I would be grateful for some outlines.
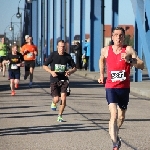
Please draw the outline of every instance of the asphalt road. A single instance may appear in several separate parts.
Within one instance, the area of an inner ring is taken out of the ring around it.
[[[105,91],[103,86],[92,80],[81,77],[73,74],[70,78],[71,95],[67,98],[67,105],[63,116],[64,122],[57,122],[57,117],[58,111],[51,111],[50,107],[51,99],[49,85],[49,74],[45,72],[40,68],[35,68],[33,89],[28,87],[28,81],[24,81],[22,75],[19,89],[16,92],[16,96],[12,97],[10,94],[9,81],[5,78],[0,77],[0,146],[0,150],[112,150],[112,144],[108,132],[109,111],[105,97]],[[126,120],[120,130],[120,135],[122,139],[122,146],[119,150],[150,150],[150,131],[150,108],[149,110],[150,103],[149,99],[142,98],[135,95],[130,95],[130,100],[126,116]]]

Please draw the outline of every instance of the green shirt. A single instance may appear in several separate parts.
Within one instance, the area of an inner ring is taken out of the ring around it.
[[[0,44],[0,56],[6,56],[7,54],[7,48],[5,44],[1,43]]]

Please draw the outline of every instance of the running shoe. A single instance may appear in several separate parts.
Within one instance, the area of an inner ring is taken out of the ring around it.
[[[118,135],[117,138],[118,149],[119,148],[121,147],[121,139]]]
[[[11,95],[14,96],[15,95],[15,91],[11,91]]]
[[[29,83],[29,88],[32,88],[32,82]]]
[[[16,90],[19,86],[19,84],[15,84],[15,85]]]
[[[55,105],[52,101],[51,108],[53,111],[56,111],[56,107],[57,109],[56,103]]]
[[[63,122],[63,119],[61,115],[58,115],[57,121],[59,122]]]

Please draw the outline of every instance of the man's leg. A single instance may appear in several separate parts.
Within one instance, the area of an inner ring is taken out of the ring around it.
[[[62,83],[61,88],[61,100],[59,109],[58,120],[56,120],[62,122],[63,121],[62,116],[63,113],[66,105],[66,102],[67,90],[69,84],[70,83],[66,81]]]
[[[14,82],[14,83],[16,90],[19,86],[19,79],[15,79]]]
[[[33,77],[34,68],[30,67],[30,73],[29,71],[30,77],[30,83],[28,83],[32,85]]]
[[[120,100],[118,102],[118,116],[117,120],[118,118],[117,123],[118,129],[121,127],[125,119],[125,115],[127,108],[128,103],[129,101],[129,97],[130,89],[121,89],[119,90],[118,88],[118,93],[120,97]]]
[[[59,96],[55,96],[54,98],[53,96],[53,103],[56,104],[59,102]]]
[[[125,116],[126,110],[122,109],[119,107],[118,108],[118,116],[117,123],[118,129],[121,127],[125,119]]]
[[[2,57],[0,55],[0,72],[2,72]]]
[[[51,95],[53,98],[51,106],[51,109],[54,111],[56,111],[57,106],[56,105],[59,101],[59,92],[60,94],[59,90],[60,91],[58,86],[56,82],[50,84],[51,91]]]
[[[63,122],[62,114],[63,114],[66,104],[66,93],[61,93],[61,102],[60,103],[58,116],[57,121],[62,122]]]
[[[66,105],[66,93],[61,93],[61,101],[59,109],[59,115],[62,115]]]
[[[87,70],[89,67],[89,56],[86,56],[86,60]]]
[[[25,71],[24,80],[26,80],[29,75],[30,71],[30,68],[28,62],[25,61]]]
[[[5,77],[6,68],[5,61],[5,59],[2,63],[3,67],[3,77]]]
[[[20,77],[20,73],[21,72],[15,74],[15,76],[14,85],[15,83],[15,88],[18,88],[19,86]]]
[[[109,129],[109,133],[111,138],[113,142],[114,147],[117,143],[117,137],[118,133],[117,120],[118,116],[117,107],[117,103],[110,103],[109,106],[110,114]]]
[[[11,91],[14,91],[14,79],[10,79],[10,85]]]
[[[11,94],[13,97],[15,95],[15,91],[14,82],[14,75],[11,71],[10,74],[11,74],[10,77],[10,82]]]
[[[79,66],[81,70],[82,68],[82,60],[80,55],[79,60]]]
[[[32,87],[33,78],[33,74],[35,66],[35,61],[31,61],[30,64],[30,71],[29,69],[30,73],[30,81],[29,86]]]
[[[118,108],[118,114],[117,125],[118,129],[117,136],[117,144],[120,149],[121,145],[121,138],[119,136],[119,130],[123,123],[125,119],[125,116],[126,110],[122,109],[119,107]]]

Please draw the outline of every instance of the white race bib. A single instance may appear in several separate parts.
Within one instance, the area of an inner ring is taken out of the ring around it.
[[[55,64],[55,72],[65,72],[66,66],[67,65]]]
[[[11,64],[11,69],[18,69],[18,66],[15,64]]]
[[[29,53],[27,53],[27,58],[29,58],[33,57],[33,53],[31,52]]]
[[[125,70],[121,70],[123,71],[111,71],[111,78],[112,82],[121,81],[127,80],[126,79],[125,74]]]

